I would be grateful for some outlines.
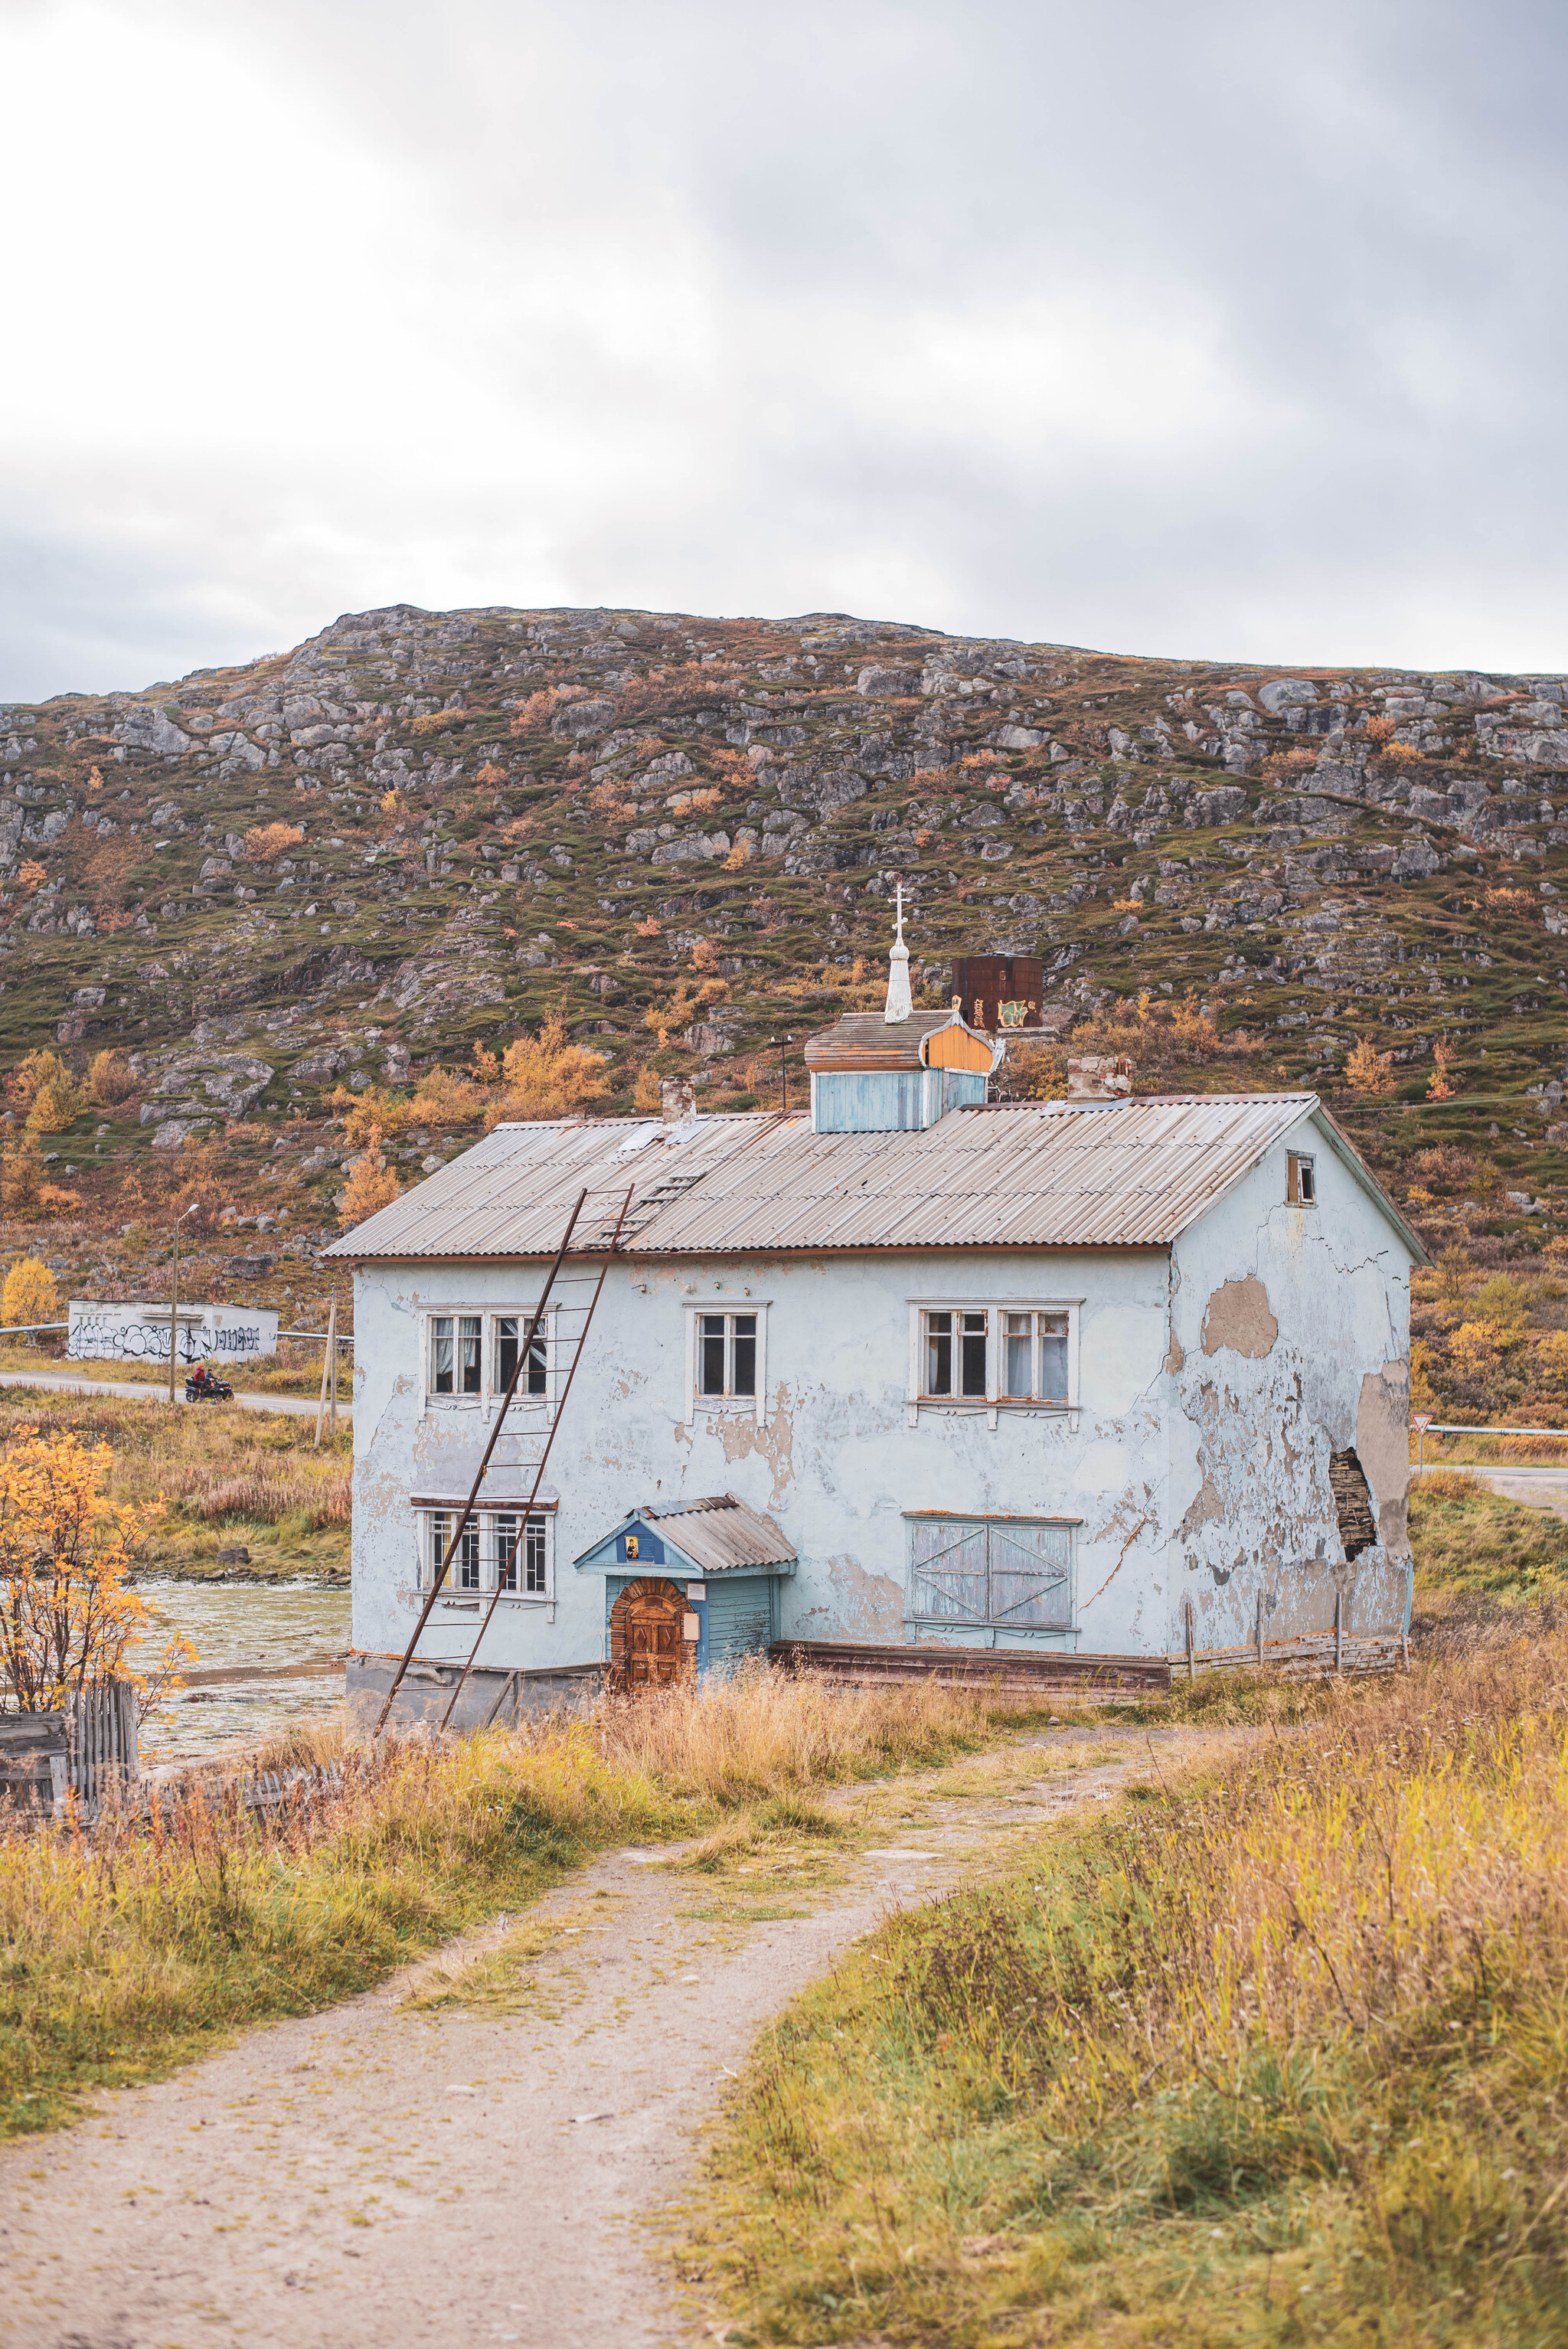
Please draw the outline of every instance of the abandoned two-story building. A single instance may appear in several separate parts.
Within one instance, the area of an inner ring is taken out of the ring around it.
[[[1136,1667],[1293,1651],[1336,1634],[1349,1648],[1398,1638],[1407,1624],[1408,1276],[1421,1246],[1310,1092],[995,1102],[987,1096],[1003,1043],[959,1014],[911,1009],[897,948],[887,1014],[850,1015],[808,1047],[812,1102],[800,1112],[506,1123],[327,1251],[354,1264],[356,1343],[351,1697],[386,1690],[442,1558],[452,1554],[399,1706],[438,1711],[484,1628],[459,1720],[548,1701],[606,1666],[631,1686],[719,1669],[784,1641],[805,1661],[911,1668],[978,1652],[1007,1670]],[[581,1194],[573,1248],[521,1370],[517,1360],[547,1269]],[[474,1509],[451,1546],[513,1371],[517,1386]]]

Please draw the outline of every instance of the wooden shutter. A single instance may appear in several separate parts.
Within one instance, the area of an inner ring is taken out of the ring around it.
[[[954,1519],[915,1518],[911,1521],[912,1610],[918,1619],[983,1623],[986,1619],[987,1572],[985,1526]]]
[[[990,1556],[990,1619],[1000,1627],[1014,1625],[1066,1630],[1071,1626],[1070,1535],[1065,1526],[1014,1522],[992,1522],[988,1527]]]

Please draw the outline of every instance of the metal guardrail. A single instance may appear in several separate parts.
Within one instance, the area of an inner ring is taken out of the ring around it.
[[[1418,1418],[1411,1422],[1418,1433],[1418,1466],[1424,1465],[1424,1439],[1427,1433],[1437,1434],[1462,1433],[1568,1439],[1568,1430],[1545,1427],[1492,1426],[1437,1423],[1429,1419]]]

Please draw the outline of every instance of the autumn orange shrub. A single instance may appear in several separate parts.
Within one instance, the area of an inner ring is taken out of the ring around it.
[[[636,812],[634,803],[626,796],[626,784],[618,779],[608,779],[590,789],[587,804],[606,822],[619,823],[631,821]]]
[[[26,1119],[28,1129],[36,1133],[65,1133],[82,1113],[87,1099],[69,1070],[56,1060],[53,1070],[45,1076],[35,1093]],[[55,1056],[34,1054],[33,1060],[52,1060]]]
[[[7,1215],[26,1219],[36,1215],[40,1207],[39,1195],[44,1183],[42,1158],[36,1135],[26,1132],[6,1143],[0,1154],[0,1205]]]
[[[548,1017],[536,1036],[522,1035],[508,1047],[501,1060],[505,1090],[502,1099],[486,1112],[487,1131],[503,1121],[560,1117],[595,1107],[606,1092],[603,1056],[569,1042],[562,1016],[558,1012]]]
[[[445,1126],[474,1123],[485,1107],[483,1086],[438,1064],[419,1079],[410,1107],[413,1122]]]
[[[1274,782],[1299,780],[1308,771],[1315,769],[1318,756],[1315,750],[1298,747],[1274,753],[1264,761],[1261,771],[1264,779]]]
[[[101,1106],[115,1106],[137,1092],[139,1080],[121,1051],[114,1047],[98,1051],[88,1067],[86,1088],[88,1099]]]
[[[364,1152],[348,1166],[348,1179],[338,1204],[339,1225],[345,1231],[365,1221],[396,1200],[400,1194],[399,1180],[384,1157],[380,1127],[371,1127]]]
[[[1447,1038],[1438,1038],[1433,1046],[1433,1071],[1427,1086],[1427,1098],[1434,1102],[1453,1098],[1455,1088],[1449,1078],[1454,1054]]]
[[[151,1618],[151,1609],[130,1580],[147,1536],[162,1513],[162,1504],[112,1507],[102,1492],[113,1462],[108,1444],[88,1447],[67,1431],[48,1438],[24,1427],[0,1460],[0,1687],[15,1710],[32,1712],[59,1708],[90,1683],[112,1678],[129,1679],[139,1690],[143,1713],[195,1653],[189,1641],[178,1636],[168,1643],[150,1676],[130,1666],[129,1652]]]
[[[998,1091],[1017,1100],[1049,1100],[1066,1097],[1067,1077],[1064,1059],[1057,1050],[1037,1044],[1008,1047]]]
[[[243,837],[243,854],[256,862],[273,862],[304,842],[305,835],[303,827],[274,820],[263,825],[251,828]]]
[[[1373,1097],[1385,1095],[1392,1091],[1396,1081],[1387,1055],[1378,1053],[1369,1036],[1363,1035],[1346,1059],[1345,1074],[1349,1083],[1358,1092]]]
[[[36,1257],[19,1258],[7,1271],[0,1296],[0,1320],[8,1328],[31,1328],[60,1319],[60,1298],[53,1271]]]
[[[1398,721],[1390,716],[1379,715],[1367,719],[1366,730],[1369,740],[1376,744],[1386,745],[1392,740],[1396,732]]]
[[[68,1075],[66,1066],[55,1052],[43,1049],[31,1051],[6,1074],[4,1089],[7,1105],[19,1112],[29,1112],[39,1092],[57,1078]]]

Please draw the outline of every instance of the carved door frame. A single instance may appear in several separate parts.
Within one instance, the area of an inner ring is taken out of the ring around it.
[[[613,1603],[610,1615],[612,1685],[623,1693],[643,1693],[695,1682],[696,1670],[696,1645],[683,1636],[688,1607],[683,1588],[665,1576],[648,1576],[629,1583]]]

